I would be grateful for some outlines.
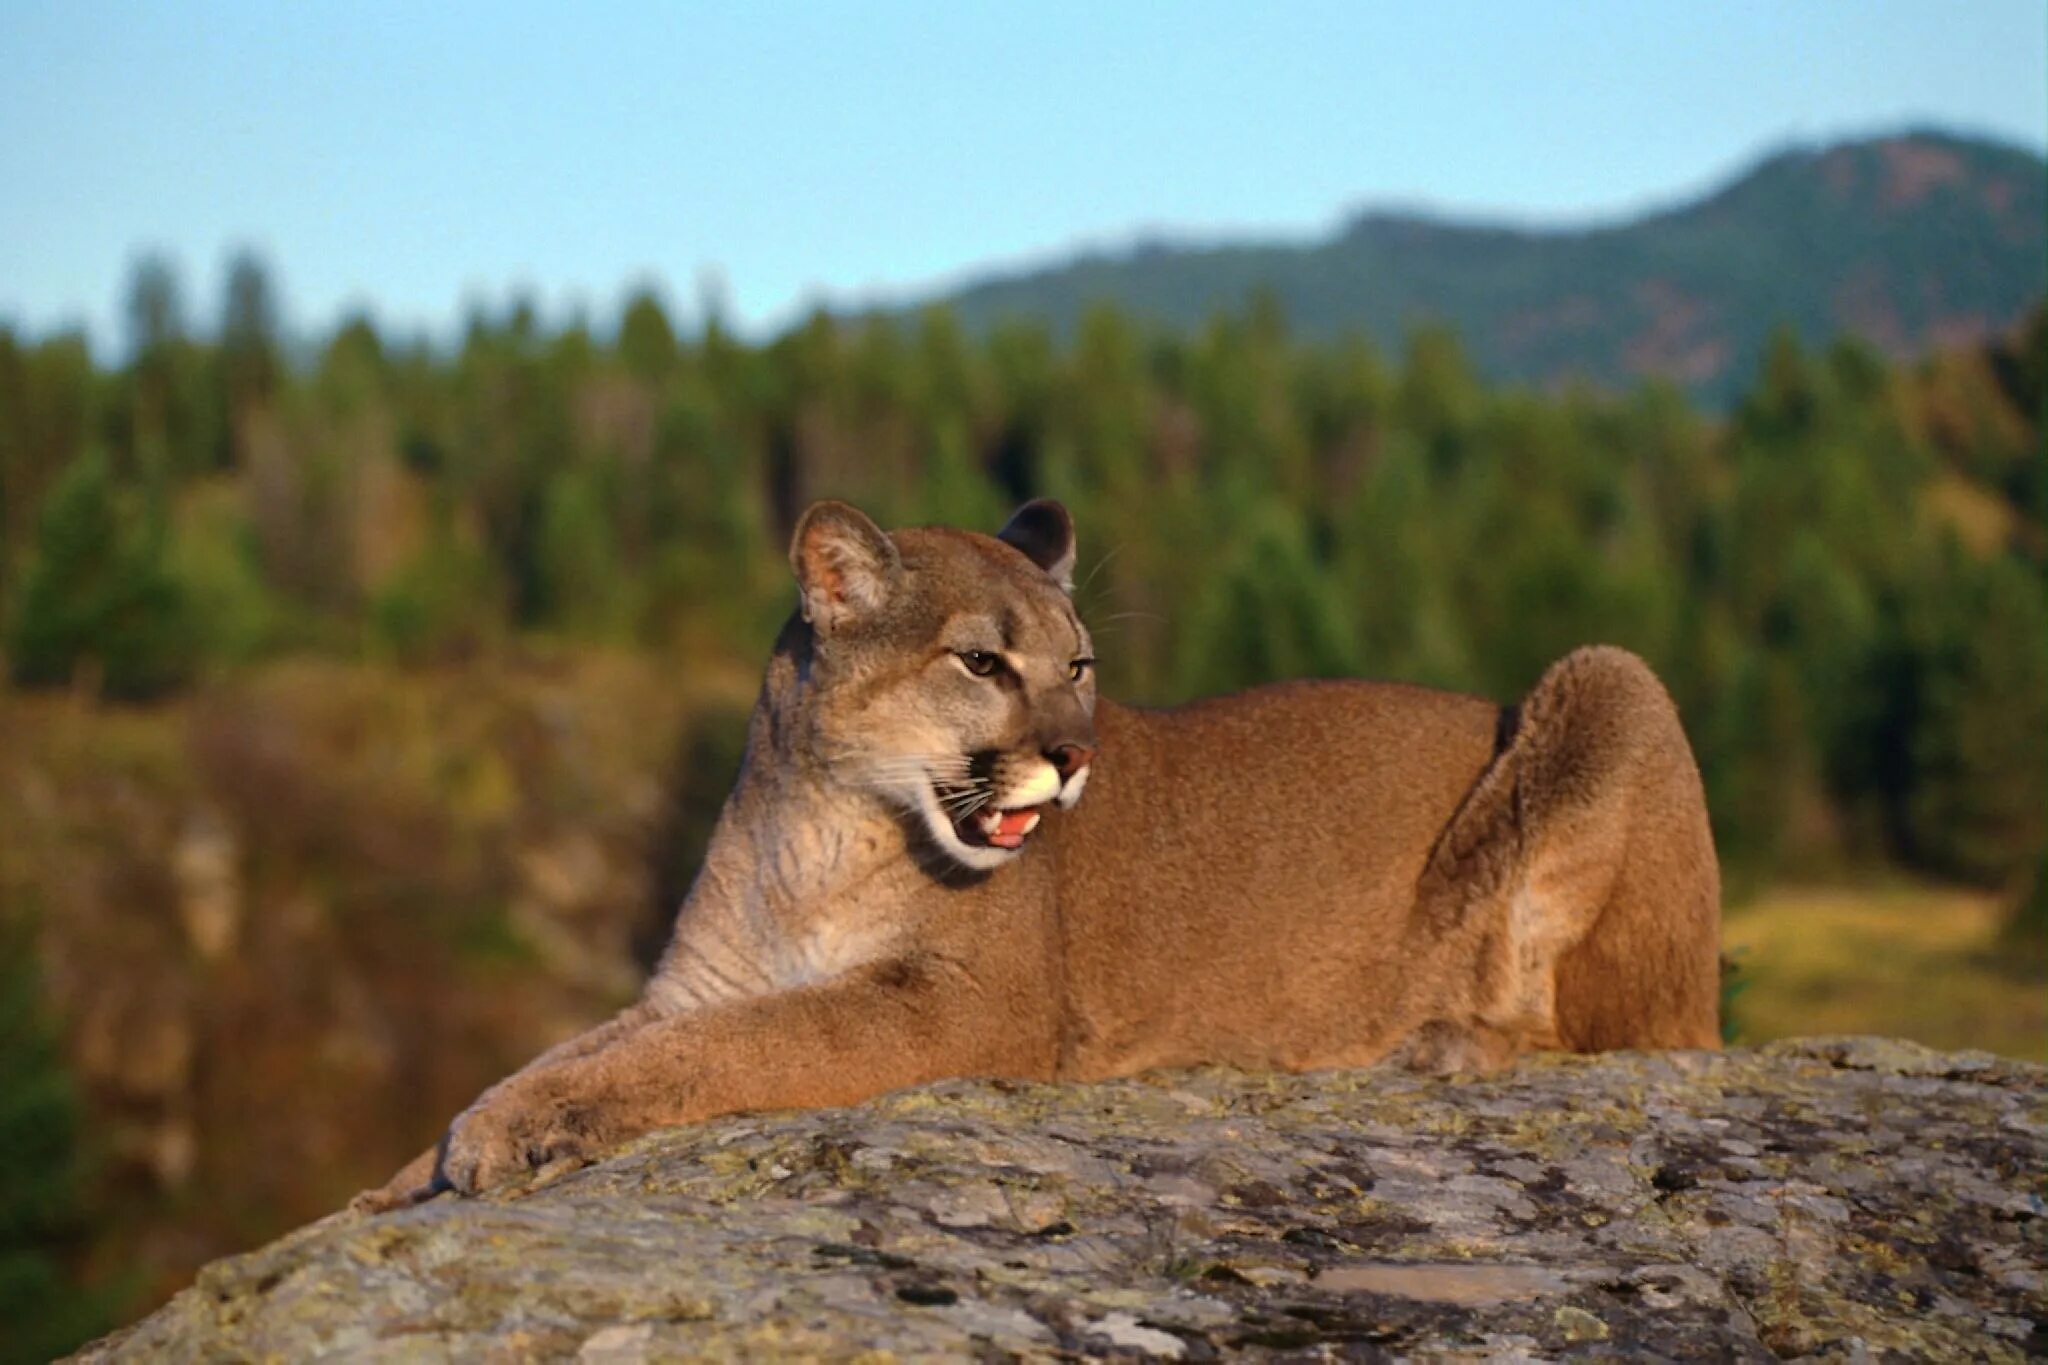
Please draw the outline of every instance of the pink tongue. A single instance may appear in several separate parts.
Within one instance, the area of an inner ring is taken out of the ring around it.
[[[1031,809],[1002,812],[996,824],[986,835],[989,843],[999,848],[1014,849],[1021,847],[1026,836],[1035,811]]]

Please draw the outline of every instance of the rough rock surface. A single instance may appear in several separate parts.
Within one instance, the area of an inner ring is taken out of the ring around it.
[[[1943,1054],[1880,1039],[1818,1039],[1735,1053],[1536,1058],[1497,1078],[1444,1081],[1385,1071],[1276,1076],[1194,1071],[1093,1086],[948,1083],[842,1111],[748,1116],[646,1137],[598,1164],[473,1202],[446,1197],[398,1215],[335,1215],[254,1253],[217,1263],[159,1313],[86,1351],[87,1359],[654,1359],[731,1356],[1151,1355],[1192,1359],[1249,1351],[1313,1355],[2018,1358],[2047,1350],[2048,1070],[1975,1053]]]

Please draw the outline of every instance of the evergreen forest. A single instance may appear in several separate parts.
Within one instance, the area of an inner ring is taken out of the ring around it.
[[[754,661],[791,603],[783,550],[793,518],[811,498],[845,497],[889,525],[939,522],[989,528],[1030,495],[1065,499],[1082,530],[1084,608],[1101,635],[1105,687],[1120,699],[1159,704],[1293,676],[1372,676],[1512,698],[1570,646],[1605,640],[1643,653],[1673,686],[1705,773],[1723,855],[1739,875],[1876,858],[1987,886],[2025,882],[2041,861],[2048,801],[2048,687],[2042,313],[2009,340],[1899,367],[1852,340],[1813,350],[1781,332],[1731,414],[1703,415],[1667,386],[1540,391],[1481,383],[1454,334],[1418,328],[1394,354],[1363,341],[1299,342],[1270,298],[1187,334],[1152,332],[1101,306],[1064,345],[1026,324],[970,336],[943,310],[846,322],[823,314],[763,345],[735,338],[711,309],[683,328],[651,291],[629,298],[614,325],[542,327],[530,305],[476,313],[453,348],[386,336],[360,317],[303,351],[282,344],[268,275],[246,256],[235,264],[214,325],[192,326],[170,268],[144,261],[130,282],[128,354],[103,365],[78,336],[0,337],[0,589],[7,674],[16,688],[74,688],[141,703],[280,655],[315,651],[426,667],[532,636]]]

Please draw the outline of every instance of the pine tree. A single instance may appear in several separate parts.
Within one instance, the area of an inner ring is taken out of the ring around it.
[[[84,667],[97,668],[101,689],[110,697],[139,700],[179,686],[190,673],[193,635],[184,614],[184,597],[164,566],[164,528],[161,517],[121,503],[103,457],[93,453],[76,461],[55,487],[39,520],[35,550],[8,633],[9,666],[15,682],[25,686],[64,686]]]
[[[2002,936],[2005,942],[2018,956],[2018,964],[2024,969],[2038,970],[2043,962],[2048,960],[2048,844],[2044,844],[2032,870],[2027,889],[2017,902],[2005,925]]]
[[[1793,329],[1782,325],[1773,332],[1767,344],[1762,369],[1755,388],[1741,406],[1738,419],[1745,430],[1766,441],[1791,442],[1810,430],[1819,418],[1822,404],[1821,379]]]
[[[1180,634],[1176,685],[1183,694],[1217,693],[1286,678],[1347,676],[1357,671],[1359,653],[1355,634],[1328,575],[1318,569],[1297,518],[1276,504],[1254,510],[1239,541],[1226,550],[1199,591],[1187,593],[1188,618]]]
[[[151,254],[136,261],[131,275],[126,303],[130,363],[138,363],[183,339],[185,328],[181,294],[175,269],[164,256]]]
[[[277,304],[268,272],[259,258],[247,250],[238,252],[229,265],[220,338],[222,367],[233,406],[269,398],[280,378]]]
[[[644,382],[657,383],[664,379],[678,363],[679,351],[676,337],[657,294],[651,289],[640,289],[629,299],[622,314],[617,348],[620,358],[631,373]]]
[[[2041,577],[2014,559],[2001,559],[1985,565],[1954,564],[1950,591],[1922,606],[1922,616],[1908,625],[1918,646],[1917,712],[1907,742],[1912,775],[1904,815],[1912,852],[1929,866],[1950,875],[1994,885],[2010,885],[2031,872],[2048,838],[2048,613]]]
[[[82,1229],[85,1197],[79,1108],[71,1077],[43,1009],[30,932],[10,917],[0,916],[0,1078],[0,1232],[0,1363],[44,1361],[68,1351],[104,1327],[107,1304],[74,1283],[66,1263],[66,1248]]]
[[[1474,685],[1461,614],[1452,608],[1450,571],[1457,559],[1446,526],[1448,510],[1432,494],[1421,450],[1404,432],[1386,441],[1340,527],[1337,562],[1333,567],[1339,593],[1355,604],[1362,669],[1371,676],[1447,687]]]
[[[215,462],[222,424],[220,396],[210,392],[207,356],[188,336],[177,274],[165,257],[147,256],[136,262],[128,292],[129,366],[116,390],[116,443],[110,451],[119,471],[159,479],[202,473]]]
[[[587,636],[602,638],[615,634],[631,617],[616,536],[607,512],[602,481],[595,469],[577,469],[560,472],[549,483],[543,503],[536,551],[540,578],[543,614],[553,625]]]

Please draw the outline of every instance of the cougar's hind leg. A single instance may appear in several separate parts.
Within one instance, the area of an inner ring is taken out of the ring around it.
[[[1628,1048],[1714,1048],[1719,1046],[1719,876],[1702,794],[1688,749],[1666,755],[1639,787],[1629,836],[1612,890],[1590,932],[1559,960],[1556,976],[1559,1023],[1565,1045],[1577,1050]]]
[[[1556,737],[1571,755],[1553,766],[1572,775],[1557,786],[1562,798],[1538,802],[1534,838],[1545,853],[1576,869],[1579,904],[1584,927],[1555,959],[1557,1021],[1562,1043],[1576,1050],[1718,1046],[1719,877],[1700,778],[1674,704],[1647,664],[1618,649],[1576,651],[1551,670],[1570,692],[1570,722]]]
[[[1711,1045],[1717,970],[1713,962],[1717,896],[1710,841],[1704,844],[1705,818],[1692,759],[1668,696],[1645,664],[1624,650],[1596,647],[1575,651],[1550,668],[1515,713],[1501,751],[1447,828],[1419,887],[1421,917],[1442,935],[1467,935],[1475,950],[1470,1018],[1514,1049]],[[1698,972],[1700,923],[1707,924],[1707,975]],[[1703,978],[1708,990],[1704,1023],[1697,996]]]

